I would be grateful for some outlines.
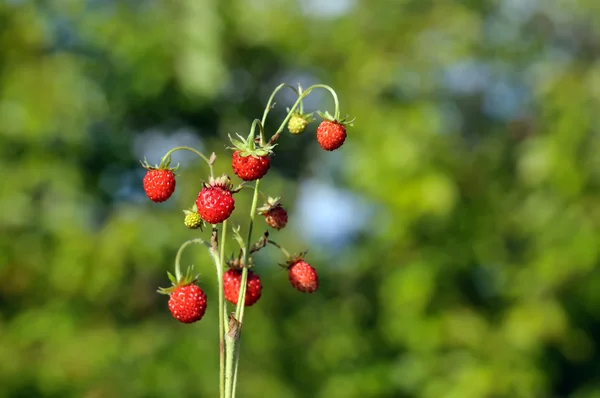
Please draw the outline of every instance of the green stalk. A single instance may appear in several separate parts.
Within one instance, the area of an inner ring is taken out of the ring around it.
[[[226,342],[226,354],[225,391],[225,398],[233,398],[233,368],[232,366],[234,361],[235,345],[239,338],[239,329],[238,325],[234,319],[230,319],[229,329],[225,336]]]
[[[242,262],[243,266],[240,288],[235,314],[230,319],[228,330],[225,336],[226,349],[225,368],[225,398],[235,398],[239,360],[241,328],[243,324],[249,256],[254,223],[260,189],[260,184],[261,180],[257,180],[255,184],[252,203],[250,211],[250,218],[247,239],[246,239]],[[335,104],[335,118],[339,118],[339,105],[337,96],[334,90],[328,86],[319,84],[314,85],[303,91],[298,92],[294,87],[286,84],[281,84],[274,90],[269,99],[259,126],[261,127],[261,145],[263,138],[263,127],[266,121],[267,116],[272,107],[273,100],[277,92],[284,87],[290,88],[298,94],[298,99],[290,110],[278,129],[268,142],[274,143],[282,132],[297,107],[301,105],[304,98],[315,88],[323,88],[328,90],[332,94]],[[255,128],[258,123],[255,120],[252,125],[251,133],[253,133]]]
[[[339,120],[340,116],[340,110],[338,98],[336,92],[329,86],[321,84],[317,84],[308,88],[305,92],[307,92],[307,93],[311,90],[315,88],[322,88],[328,90],[332,96],[334,100],[335,107],[334,118],[335,120]]]
[[[169,158],[171,154],[179,150],[187,150],[194,153],[200,157],[206,162],[209,167],[210,175],[212,177],[214,177],[213,165],[213,161],[197,150],[193,148],[185,146],[179,146],[181,147],[177,147],[173,148],[166,153],[163,157],[162,161],[164,161]],[[214,158],[214,153],[213,156]]]
[[[181,256],[183,252],[186,247],[192,244],[202,244],[209,248],[212,247],[206,241],[200,238],[195,238],[197,239],[192,239],[185,242],[180,246],[176,255],[175,262],[175,277],[177,281],[180,281],[182,276],[180,268],[180,262]]]
[[[258,204],[259,189],[261,180],[257,180],[255,184],[250,214],[250,219],[245,247],[243,253],[243,258],[242,263],[244,267],[242,271],[242,276],[239,297],[235,314],[237,320],[242,324],[245,305],[243,305],[245,301],[246,290],[245,288],[247,281],[248,262],[249,254],[252,238],[253,227],[256,211]]]
[[[265,108],[261,122],[264,127],[266,120],[268,114],[272,108],[272,103],[274,98],[278,91],[285,87],[289,88],[295,92],[297,94],[299,93],[298,92],[295,87],[292,86],[284,83],[283,83],[278,86],[275,89],[271,95],[269,99]]]
[[[243,320],[245,307],[246,286],[247,282],[248,267],[249,255],[252,238],[253,226],[258,202],[258,198],[260,190],[260,180],[256,180],[250,214],[250,219],[246,244],[243,254],[242,264],[244,264],[244,268],[242,270],[242,275],[239,296],[235,314],[235,318],[238,320],[240,327],[239,333],[241,336],[241,328],[243,324]],[[234,349],[234,355],[232,387],[233,394],[230,398],[234,398],[237,385],[237,376],[239,364],[240,340],[237,340]]]
[[[220,353],[220,397],[225,398],[225,335],[226,331],[224,322],[226,309],[225,307],[223,285],[223,270],[225,262],[224,260],[225,246],[225,241],[227,233],[227,220],[225,220],[222,225],[222,230],[220,242],[220,251],[218,263],[217,277],[218,279],[217,283],[218,287],[219,305],[219,331]]]

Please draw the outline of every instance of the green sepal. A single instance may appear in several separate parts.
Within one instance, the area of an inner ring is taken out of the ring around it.
[[[140,161],[141,165],[146,169],[150,171],[153,170],[168,170],[174,173],[176,171],[179,169],[180,165],[179,162],[176,167],[171,168],[169,167],[171,162],[171,158],[169,155],[166,159],[162,159],[160,164],[152,166],[151,163],[150,165],[145,157],[143,161]]]
[[[177,283],[177,281],[174,275],[168,271],[167,270],[167,274],[169,279],[173,285],[176,285]]]
[[[177,280],[175,276],[168,271],[167,270],[167,275],[172,284],[172,286],[165,288],[159,287],[157,291],[159,294],[170,295],[177,287],[184,286],[194,283],[197,281],[200,275],[199,274],[193,275],[192,274],[193,269],[193,265],[187,267],[186,274],[179,279],[181,280]]]
[[[284,264],[279,263],[280,266],[287,269],[288,268],[295,263],[301,260],[304,260],[305,257],[308,252],[308,249],[304,251],[296,254],[291,255],[286,261]]]
[[[347,115],[341,118],[336,120],[334,116],[333,116],[327,111],[324,113],[317,111],[318,114],[325,120],[326,120],[346,126],[348,126],[353,127],[354,125],[355,118],[350,119],[350,115]]]
[[[202,184],[206,187],[220,187],[227,190],[231,192],[232,190],[232,183],[231,179],[228,175],[224,174],[222,176],[215,178],[211,176],[209,179],[208,183],[206,183]],[[195,209],[196,209],[197,212],[197,206]]]
[[[240,140],[232,138],[229,134],[229,138],[234,147],[228,147],[228,149],[233,149],[239,151],[240,156],[243,157],[252,156],[256,158],[262,156],[267,156],[273,153],[273,149],[277,144],[266,144],[261,146],[260,143],[255,142],[254,138],[248,137],[247,139],[236,133]]]
[[[269,196],[266,201],[264,205],[258,208],[257,209],[257,214],[261,215],[266,213],[280,206],[281,206],[281,199],[280,197],[276,197],[274,198]]]

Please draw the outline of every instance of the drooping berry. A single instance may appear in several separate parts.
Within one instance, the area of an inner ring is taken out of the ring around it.
[[[346,126],[353,126],[354,119],[348,120],[349,116],[346,116],[340,119],[336,119],[327,112],[323,113],[319,112],[320,116],[324,119],[317,128],[316,134],[319,145],[326,151],[332,151],[337,149],[343,145],[347,136],[346,131]]]
[[[229,218],[235,208],[235,201],[232,195],[229,177],[223,176],[216,180],[211,178],[210,183],[205,185],[199,193],[195,203],[197,208],[198,213],[203,220],[210,224],[217,224],[222,222]]]
[[[332,151],[342,146],[346,138],[346,129],[343,125],[338,123],[334,121],[325,120],[320,123],[317,129],[317,140],[320,146],[324,149],[328,151]]]
[[[295,112],[291,117],[288,123],[288,129],[291,134],[297,135],[303,133],[311,120],[312,122],[312,114],[306,114]]]
[[[318,275],[315,269],[305,261],[301,259],[294,261],[288,265],[288,275],[290,282],[294,288],[301,292],[308,293],[316,292],[318,288]]]
[[[279,230],[285,227],[288,221],[287,211],[281,206],[279,198],[273,198],[269,197],[264,205],[258,209],[259,214],[263,215],[267,224],[274,229]]]
[[[203,316],[207,307],[207,302],[206,295],[200,287],[194,284],[187,284],[189,285],[178,286],[170,293],[170,297],[168,303],[168,307],[174,318],[183,323],[189,324],[200,320]]]
[[[169,170],[153,169],[147,171],[145,177],[144,175],[143,184],[144,190],[148,198],[154,202],[158,203],[163,202],[170,198],[174,191],[176,186],[175,174]]]
[[[242,270],[232,268],[224,273],[223,278],[224,295],[227,300],[233,304],[237,304],[239,296],[242,276]],[[249,269],[247,274],[246,293],[244,303],[246,307],[251,306],[257,302],[260,299],[262,291],[262,287],[259,276]]]
[[[171,160],[169,156],[166,158],[162,159],[160,165],[151,166],[145,159],[141,164],[147,171],[143,179],[143,188],[148,198],[154,202],[158,203],[163,202],[170,198],[174,191],[176,186],[175,174],[174,173],[178,167],[168,168]]]

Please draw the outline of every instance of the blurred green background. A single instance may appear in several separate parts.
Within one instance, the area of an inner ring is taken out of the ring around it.
[[[216,285],[208,254],[199,246],[187,249],[183,264],[196,264],[210,301],[205,319],[189,327],[174,321],[156,287],[168,285],[166,274],[182,241],[199,235],[184,228],[182,210],[191,206],[208,170],[196,157],[178,154],[173,160],[182,162],[176,195],[158,206],[143,196],[141,158],[156,164],[169,148],[187,144],[218,155],[217,171],[231,173],[226,135],[248,132],[251,121],[260,116],[271,90],[280,83],[326,83],[337,89],[343,111],[358,118],[343,148],[328,154],[316,145],[314,122],[303,136],[283,136],[263,187],[266,194],[281,195],[292,216],[286,229],[271,236],[292,251],[310,249],[308,260],[321,272],[319,293],[305,296],[290,288],[285,271],[276,266],[284,257],[271,246],[256,258],[264,289],[260,302],[245,313],[239,397],[262,397],[600,398],[600,77],[600,4],[597,0],[561,1],[523,0],[300,0],[0,0],[0,397],[216,397],[218,372]],[[283,91],[266,126],[272,134],[294,99]],[[305,103],[308,110],[334,110],[327,92],[315,91]],[[238,194],[234,219],[245,227],[251,191]],[[266,226],[259,219],[257,238]]]

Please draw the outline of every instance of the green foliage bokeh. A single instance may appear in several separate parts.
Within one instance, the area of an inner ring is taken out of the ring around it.
[[[197,246],[186,251],[185,262],[196,265],[210,300],[206,318],[191,327],[174,322],[156,288],[168,284],[166,273],[180,244],[196,234],[183,228],[181,209],[190,208],[207,168],[195,158],[183,158],[176,196],[159,206],[146,200],[141,189],[140,149],[153,140],[163,140],[165,151],[190,135],[200,139],[205,153],[217,152],[217,171],[230,172],[226,135],[247,132],[253,118],[259,117],[271,90],[280,83],[326,83],[337,89],[343,112],[358,118],[343,148],[327,155],[314,143],[315,122],[302,137],[283,136],[264,190],[285,199],[291,212],[290,224],[276,239],[294,252],[311,245],[297,226],[298,183],[308,179],[346,190],[367,204],[367,224],[340,247],[317,247],[308,257],[322,277],[319,293],[303,296],[289,287],[277,252],[260,253],[258,267],[265,289],[260,303],[248,310],[242,344],[239,397],[335,397],[514,398],[600,398],[600,248],[600,8],[595,1],[492,1],[340,0],[335,2],[212,0],[149,1],[7,0],[0,2],[0,397],[217,397],[218,361],[216,287],[208,254]],[[237,196],[234,220],[246,228],[249,190]],[[276,128],[288,103],[282,95],[267,125],[267,133]],[[306,105],[332,110],[331,100],[323,93]]]

